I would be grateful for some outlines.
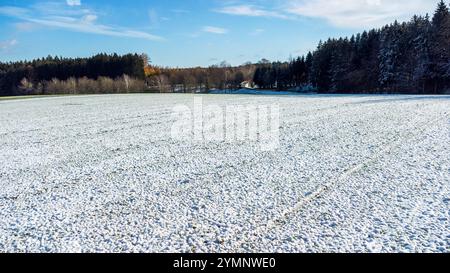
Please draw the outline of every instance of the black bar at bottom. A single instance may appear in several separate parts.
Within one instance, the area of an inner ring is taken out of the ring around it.
[[[95,270],[118,272],[158,272],[181,273],[187,272],[191,273],[200,272],[236,272],[240,273],[255,272],[313,272],[322,271],[329,272],[358,270],[358,272],[372,271],[384,272],[395,264],[400,265],[403,271],[408,269],[417,270],[424,267],[429,273],[433,266],[447,266],[450,254],[429,255],[407,254],[74,254],[2,254],[0,258],[0,263],[4,266],[11,265],[16,270],[33,268],[34,270],[59,271],[69,269],[76,272],[91,272]]]

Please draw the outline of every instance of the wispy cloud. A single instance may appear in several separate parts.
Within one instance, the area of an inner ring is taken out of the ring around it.
[[[51,2],[38,4],[38,5],[27,8],[22,8],[10,6],[0,6],[0,15],[12,17],[21,20],[21,24],[34,24],[38,26],[42,26],[62,29],[75,32],[95,34],[108,36],[133,38],[150,40],[153,41],[160,41],[164,40],[162,37],[138,30],[121,27],[106,25],[98,23],[98,15],[93,11],[79,7],[82,1],[67,1],[67,4],[71,6],[69,11],[59,4]],[[31,29],[29,25],[27,29]]]
[[[15,28],[19,31],[31,31],[35,29],[36,27],[36,25],[30,22],[20,22],[15,24]]]
[[[325,19],[333,25],[340,27],[350,28],[357,27],[378,27],[396,20],[409,20],[412,15],[417,14],[422,14],[433,11],[436,5],[436,1],[412,0],[291,0],[287,2],[285,11],[292,14],[309,17]]]
[[[250,33],[250,35],[255,36],[259,35],[265,32],[265,30],[263,29],[256,29]]]
[[[80,6],[81,4],[81,0],[66,0],[67,5],[72,6]]]
[[[160,23],[160,19],[158,14],[156,10],[154,9],[149,9],[148,14],[150,23],[150,27],[155,28],[153,27],[158,27]]]
[[[109,36],[120,37],[137,38],[157,41],[162,40],[162,38],[145,32],[127,29],[118,29],[103,25],[96,24],[88,17],[84,17],[80,19],[76,19],[71,17],[51,17],[44,19],[38,19],[28,18],[27,21],[35,23],[44,26],[59,28],[69,30],[76,32],[96,34]]]
[[[7,51],[9,50],[18,44],[18,41],[15,39],[11,39],[13,40],[0,41],[0,50],[3,51]]]
[[[288,19],[289,17],[285,14],[283,14],[277,11],[265,9],[252,5],[235,5],[233,6],[228,6],[220,8],[215,10],[216,12],[226,14],[239,16],[258,17],[271,17],[284,19]]]
[[[0,6],[0,14],[7,15],[5,16],[15,17],[19,18],[24,17],[29,15],[29,10],[24,8],[9,6]]]
[[[203,27],[202,31],[205,32],[215,34],[225,34],[229,32],[228,29],[217,27],[210,26],[207,26]]]
[[[265,1],[258,1],[258,3],[265,3],[265,7],[251,4],[247,4],[241,1],[231,1],[235,4],[230,4],[214,10],[216,12],[235,16],[260,17],[286,19],[297,19],[303,17],[316,18],[324,20],[336,27],[345,28],[365,28],[378,27],[396,20],[408,20],[415,14],[420,14],[431,13],[435,9],[436,1],[414,0],[286,0],[282,1],[270,0]]]
[[[152,8],[148,10],[148,16],[150,24],[149,27],[152,28],[158,28],[161,26],[162,22],[170,21],[171,20],[169,17],[161,16],[160,15],[156,9]]]
[[[179,14],[187,14],[191,12],[189,10],[181,9],[172,9],[171,12]]]

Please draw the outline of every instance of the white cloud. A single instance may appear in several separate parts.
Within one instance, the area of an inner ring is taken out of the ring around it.
[[[98,18],[98,16],[93,14],[87,14],[89,15],[85,15],[82,19],[82,20],[84,23],[91,24],[95,22]]]
[[[67,5],[72,6],[81,6],[81,0],[66,0]]]
[[[214,10],[216,12],[237,16],[277,18],[282,19],[292,19],[304,17],[317,18],[325,20],[336,27],[351,28],[365,28],[380,27],[386,24],[391,23],[395,20],[406,21],[410,19],[414,14],[421,15],[428,13],[432,13],[436,7],[436,1],[422,0],[286,0],[282,1],[272,0],[263,1],[268,6],[264,7],[248,4],[244,4],[230,5]],[[231,2],[237,3],[235,0]]]
[[[151,8],[153,9],[149,9],[148,13],[149,21],[150,21],[150,25],[148,25],[152,28],[156,28],[160,27],[161,21],[166,21],[169,19],[165,17],[160,17],[158,13],[155,9]]]
[[[20,22],[15,24],[15,28],[19,31],[31,31],[35,29],[36,25],[29,22]]]
[[[114,26],[103,25],[98,23],[97,22],[98,17],[95,12],[86,9],[72,10],[69,12],[61,7],[57,8],[53,3],[50,9],[44,9],[41,5],[30,9],[5,6],[0,7],[0,14],[12,17],[23,21],[22,23],[27,25],[28,29],[31,29],[30,24],[34,24],[36,26],[42,26],[63,29],[76,32],[96,34],[108,36],[134,38],[156,41],[164,40],[163,38],[146,32],[137,30]]]
[[[135,30],[127,29],[119,29],[104,25],[96,24],[92,22],[82,20],[75,19],[70,17],[64,18],[63,17],[59,18],[52,17],[45,19],[37,19],[29,18],[28,21],[44,26],[59,28],[69,30],[76,32],[96,34],[117,37],[139,38],[142,39],[157,41],[163,40],[163,38],[144,32]]]
[[[191,12],[189,10],[179,9],[172,9],[171,12],[181,14],[187,14]]]
[[[28,15],[29,11],[28,9],[18,7],[8,6],[0,6],[0,14],[2,14],[13,17],[22,17]]]
[[[15,39],[11,40],[3,41],[0,41],[0,50],[5,51],[9,50],[18,44],[18,41]]]
[[[286,12],[297,15],[315,18],[321,18],[326,20],[337,27],[358,28],[379,27],[397,20],[401,21],[408,20],[415,14],[422,15],[432,12],[436,6],[436,2],[427,0],[291,0],[285,8]]]
[[[265,30],[263,29],[256,29],[250,33],[250,35],[255,36],[259,35],[265,32]]]
[[[282,14],[276,11],[272,11],[265,9],[260,8],[253,5],[237,5],[235,6],[227,6],[216,10],[216,13],[217,12],[225,14],[242,16],[255,17],[272,17],[286,19],[288,18],[288,16],[284,14]]]
[[[216,27],[210,26],[206,26],[202,28],[203,32],[211,33],[216,34],[224,34],[228,33],[228,30],[223,28]]]

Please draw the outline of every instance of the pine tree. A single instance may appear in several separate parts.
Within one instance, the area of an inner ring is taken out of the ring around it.
[[[349,58],[350,45],[348,39],[340,39],[337,43],[335,48],[332,53],[330,72],[331,78],[331,92],[343,92],[347,87],[347,76],[350,67],[348,62]]]
[[[381,35],[379,57],[379,81],[380,87],[388,89],[394,87],[398,76],[397,72],[399,67],[398,60],[400,54],[399,41],[400,26],[397,21],[394,24],[387,27],[382,31]]]
[[[449,9],[443,0],[441,0],[432,20],[432,36],[431,53],[434,93],[440,92],[440,90],[450,86],[450,15]]]
[[[420,17],[414,18],[414,32],[416,36],[413,40],[413,47],[415,54],[413,55],[414,59],[412,75],[413,80],[415,83],[415,85],[421,93],[426,93],[427,83],[431,77],[431,67],[430,44],[430,33],[431,25],[428,14],[425,18]]]
[[[313,54],[310,52],[309,51],[305,59],[305,70],[306,68],[305,75],[305,83],[308,84],[312,84],[311,72],[312,72]]]

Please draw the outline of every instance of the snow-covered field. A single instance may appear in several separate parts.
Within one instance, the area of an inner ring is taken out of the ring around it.
[[[203,143],[185,143],[171,139],[171,127],[174,121],[172,110],[176,104],[192,105],[193,95],[105,95],[0,101],[0,252],[225,252],[450,252],[450,97],[416,96],[288,96],[202,95],[204,103],[221,105],[278,103],[281,111],[279,149],[267,152],[251,141],[230,144],[222,141]]]

